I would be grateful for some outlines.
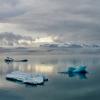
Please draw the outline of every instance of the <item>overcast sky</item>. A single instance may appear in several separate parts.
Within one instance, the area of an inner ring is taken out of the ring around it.
[[[2,32],[10,32],[24,36],[32,36],[33,38],[40,37],[56,37],[52,39],[54,39],[57,41],[68,41],[66,42],[71,41],[90,42],[98,42],[100,39],[100,0],[0,0],[0,33],[3,34]]]

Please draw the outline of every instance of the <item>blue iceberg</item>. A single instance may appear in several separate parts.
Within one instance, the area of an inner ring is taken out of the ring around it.
[[[67,71],[60,72],[58,72],[62,74],[66,74],[70,77],[80,76],[78,77],[81,79],[86,79],[87,77],[86,76],[87,72],[86,69],[87,67],[82,65],[81,66],[71,67],[69,67]]]
[[[87,71],[86,70],[86,66],[84,66],[80,65],[82,66],[70,67],[69,67],[67,72],[70,73],[86,73]]]

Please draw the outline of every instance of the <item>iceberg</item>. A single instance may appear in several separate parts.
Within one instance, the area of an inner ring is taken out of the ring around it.
[[[45,84],[43,83],[49,79],[44,75],[39,73],[40,74],[36,73],[28,73],[17,71],[13,71],[15,72],[11,72],[11,73],[6,75],[6,78],[7,80],[16,81],[22,82],[24,84],[37,85]]]
[[[86,73],[86,66],[80,65],[82,66],[70,67],[69,68],[67,72],[70,73]]]
[[[87,77],[86,78],[87,71],[86,70],[86,66],[80,65],[82,66],[69,67],[68,70],[66,70],[58,73],[65,74],[66,74],[70,77],[72,77],[79,76],[80,78],[81,79],[86,79]]]
[[[85,73],[86,71],[86,66],[79,66],[75,68],[76,69],[72,71],[75,73]]]
[[[81,66],[71,67],[67,68],[69,69],[61,72],[58,73],[87,73],[86,68],[86,66],[82,66],[81,64]]]

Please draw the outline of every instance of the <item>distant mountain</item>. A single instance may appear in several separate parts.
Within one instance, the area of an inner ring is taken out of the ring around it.
[[[69,43],[55,43],[51,44],[43,44],[39,46],[41,47],[54,48],[100,48],[100,45],[96,44],[83,44],[79,43],[81,44],[77,43],[79,44]]]
[[[82,48],[82,46],[77,44],[71,44],[67,47],[70,48]]]
[[[95,45],[91,44],[93,45],[87,44],[76,44],[62,43],[57,43],[53,44],[42,44],[38,47],[0,47],[0,53],[6,53],[4,52],[9,53],[16,53],[16,52],[20,54],[20,53],[22,54],[26,53],[34,55],[42,55],[47,54],[54,55],[65,54],[63,55],[68,54],[98,54],[99,56],[100,52],[100,47],[99,45]]]

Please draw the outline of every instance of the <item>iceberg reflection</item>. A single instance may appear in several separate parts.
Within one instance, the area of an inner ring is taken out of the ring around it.
[[[67,73],[69,77],[75,77],[77,76],[81,79],[87,79],[86,73]]]
[[[77,76],[81,79],[87,79],[87,75],[86,74],[88,73],[72,73],[62,72],[58,72],[61,74],[69,75],[67,76],[71,78],[72,77],[77,77]]]

